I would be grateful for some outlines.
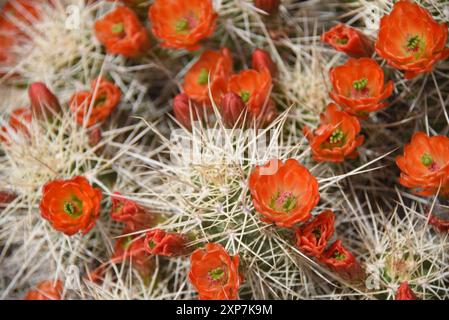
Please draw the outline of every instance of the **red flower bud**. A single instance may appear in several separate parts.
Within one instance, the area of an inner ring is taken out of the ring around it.
[[[273,78],[276,75],[277,71],[277,67],[273,60],[272,61],[270,54],[266,51],[261,49],[257,49],[253,52],[252,57],[252,68],[260,72],[263,68],[267,68],[270,72]]]
[[[280,3],[280,0],[254,0],[254,5],[258,8],[268,13],[269,14],[271,14],[277,11],[278,8]]]
[[[246,106],[241,97],[236,94],[232,92],[229,92],[222,98],[220,112],[222,116],[223,122],[226,127],[234,127],[238,120],[241,125],[245,116],[243,113],[246,108]]]
[[[147,252],[154,255],[167,256],[178,256],[184,254],[185,250],[186,237],[183,235],[175,233],[168,233],[160,229],[156,229],[146,233],[145,242],[145,248]]]
[[[117,191],[111,196],[112,202],[112,208],[110,213],[112,218],[117,221],[125,223],[128,228],[132,230],[139,230],[150,227],[154,221],[154,216],[135,202],[131,200],[123,198]]]
[[[429,213],[429,221],[428,223],[433,226],[441,232],[449,232],[449,219],[444,219],[437,216],[431,213]]]
[[[50,117],[55,114],[61,111],[61,107],[58,99],[48,88],[44,83],[36,82],[31,84],[28,90],[29,97],[33,114],[39,117]]]
[[[328,250],[323,253],[319,260],[326,265],[334,272],[338,274],[343,278],[349,281],[360,281],[364,277],[364,273],[361,267],[354,257],[347,249],[342,246],[341,240],[337,240],[330,246]]]
[[[403,281],[405,282],[402,282],[397,290],[395,297],[395,300],[417,300],[417,298],[415,294],[410,288],[408,285],[407,281]]]
[[[195,121],[199,119],[199,116],[195,106],[193,103],[185,93],[181,93],[176,96],[173,101],[173,108],[175,116],[178,122],[186,128],[190,130],[192,126],[192,120]]]
[[[101,140],[102,138],[102,132],[100,128],[99,127],[93,128],[89,134],[89,145],[92,147],[96,146]]]

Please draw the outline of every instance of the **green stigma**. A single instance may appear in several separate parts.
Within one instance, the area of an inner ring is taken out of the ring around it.
[[[418,49],[420,44],[421,40],[419,36],[413,36],[409,38],[408,38],[406,47],[407,47],[408,50],[414,51]]]
[[[215,281],[217,281],[221,279],[225,274],[223,270],[224,269],[218,268],[212,270],[208,273],[211,278]]]
[[[64,212],[65,212],[70,215],[73,215],[75,213],[75,209],[72,203],[70,202],[65,202],[64,205]]]
[[[123,33],[124,31],[124,24],[122,23],[118,23],[111,26],[113,27],[111,29],[113,33]]]
[[[433,164],[433,159],[431,155],[427,153],[425,153],[421,156],[420,160],[423,165],[427,167]]]
[[[344,138],[344,134],[342,130],[340,129],[336,129],[332,134],[329,139],[329,141],[331,144],[335,144],[341,142]]]
[[[247,103],[249,101],[250,97],[250,92],[246,91],[241,91],[240,94],[240,96],[244,103]]]
[[[187,30],[188,28],[188,21],[185,19],[181,19],[176,22],[175,28],[176,32],[182,32]]]
[[[353,82],[353,85],[354,89],[358,90],[362,90],[366,88],[368,81],[366,78],[362,78],[362,79],[357,80]]]
[[[125,249],[131,244],[132,240],[132,236],[130,235],[126,237],[125,237],[122,244],[122,247]]]
[[[338,38],[335,40],[336,44],[340,45],[344,45],[348,43],[348,38]]]
[[[156,246],[156,245],[153,240],[150,240],[148,243],[149,248],[152,249]]]
[[[333,257],[335,259],[338,261],[342,261],[345,260],[346,257],[345,254],[338,251],[335,251]]]
[[[198,77],[198,84],[202,85],[206,85],[208,83],[209,77],[208,69],[204,68],[203,69],[202,68]]]

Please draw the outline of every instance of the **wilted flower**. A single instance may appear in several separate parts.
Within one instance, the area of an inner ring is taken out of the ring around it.
[[[263,216],[262,220],[268,222],[272,222],[281,227],[290,227],[299,222],[307,221],[310,217],[310,212],[317,204],[319,200],[318,184],[316,178],[310,174],[310,172],[295,159],[288,159],[284,164],[279,160],[272,160],[264,166],[257,166],[251,174],[249,178],[249,186],[255,210]]]
[[[312,131],[307,126],[303,128],[303,132],[310,143],[312,152],[312,156],[315,161],[343,162],[345,158],[354,158],[358,156],[356,149],[364,142],[364,136],[359,135],[361,129],[359,121],[356,117],[350,115],[343,111],[340,111],[336,105],[331,103],[327,107],[326,112],[320,115],[320,125],[316,130]]]
[[[332,236],[334,232],[334,226],[335,216],[332,211],[328,210],[323,212],[318,215],[310,222],[301,227],[296,230],[296,244],[297,248],[309,256],[318,257],[321,255],[327,246],[327,242]]]
[[[70,236],[80,231],[85,234],[94,226],[99,216],[102,194],[100,190],[92,187],[84,177],[78,176],[68,180],[55,180],[47,183],[43,188],[43,195],[40,204],[40,209],[42,217],[50,222],[53,228]]]
[[[234,300],[238,298],[238,291],[240,284],[240,279],[238,271],[238,256],[231,257],[220,244],[212,243],[207,243],[205,247],[195,250],[191,256],[191,263],[189,275],[189,279],[192,284],[197,290],[201,300]]]
[[[160,229],[156,229],[146,233],[145,242],[145,247],[146,251],[150,254],[170,257],[182,255],[185,251],[186,237],[183,235],[175,233],[168,233]]]
[[[374,45],[372,40],[367,36],[358,30],[348,26],[344,24],[339,24],[326,32],[322,34],[321,39],[323,42],[327,43],[332,46],[337,50],[345,53],[350,56],[355,58],[364,57],[371,57],[374,51]]]
[[[119,88],[112,83],[102,78],[98,78],[92,82],[90,91],[81,91],[74,94],[70,101],[70,107],[72,112],[76,113],[76,116],[78,124],[83,125],[86,120],[85,117],[90,116],[87,120],[87,126],[89,127],[97,123],[102,121],[108,117],[116,107],[120,101],[121,97],[121,92]]]
[[[400,70],[405,71],[405,78],[410,79],[420,74],[432,71],[434,65],[437,61],[446,59],[449,55],[449,48],[445,48],[448,32],[448,26],[444,23],[440,24],[434,20],[429,11],[417,4],[410,1],[399,1],[394,4],[393,9],[390,14],[383,17],[380,22],[380,27],[376,44],[376,50],[379,55],[387,60],[388,64]]]

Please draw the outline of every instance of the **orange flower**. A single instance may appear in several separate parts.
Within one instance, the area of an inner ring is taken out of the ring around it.
[[[296,223],[308,220],[311,216],[310,212],[317,204],[319,200],[318,185],[316,178],[310,174],[310,172],[295,159],[288,159],[284,164],[279,160],[272,160],[264,166],[257,166],[251,174],[249,178],[249,187],[255,209],[263,216],[263,221],[272,222],[281,227],[291,227]]]
[[[345,53],[350,56],[355,58],[364,57],[371,57],[374,51],[373,45],[373,41],[368,37],[358,30],[348,26],[344,24],[339,24],[328,31],[322,34],[321,39],[323,42],[327,43],[332,46],[337,50]]]
[[[354,115],[361,116],[365,116],[370,112],[376,111],[386,107],[387,103],[381,102],[392,94],[394,87],[392,80],[385,84],[384,79],[384,74],[383,69],[379,66],[375,60],[367,58],[362,58],[358,59],[350,59],[343,65],[330,69],[330,78],[332,83],[333,89],[329,96],[346,111]]]
[[[205,247],[194,251],[190,258],[191,263],[189,275],[189,279],[192,284],[198,291],[200,300],[234,300],[238,298],[238,291],[240,284],[240,279],[238,271],[238,256],[231,257],[220,244],[212,243],[208,243]]]
[[[94,27],[96,36],[101,43],[105,46],[108,53],[113,54],[120,54],[128,58],[133,58],[138,56],[145,52],[150,47],[147,31],[143,25],[140,22],[134,11],[127,7],[123,6],[119,6],[113,11],[109,13],[100,20],[96,21]]]
[[[185,251],[186,236],[175,233],[168,233],[160,229],[156,229],[146,233],[145,242],[145,247],[146,251],[150,254],[170,257],[182,255]]]
[[[267,106],[272,85],[272,79],[271,74],[268,68],[264,68],[260,71],[250,69],[241,71],[239,74],[231,76],[228,85],[228,91],[233,92],[240,96],[245,103],[247,104],[249,112],[254,116],[258,116]]]
[[[414,292],[410,288],[406,280],[405,282],[402,282],[397,290],[395,297],[395,300],[417,300],[417,298]]]
[[[411,142],[405,146],[403,155],[396,158],[396,162],[401,171],[399,182],[405,187],[417,190],[417,194],[426,196],[436,194],[440,188],[440,194],[445,195],[449,195],[449,138],[445,136],[438,136],[430,137],[422,132],[418,132],[413,135]]]
[[[343,278],[350,281],[359,281],[364,277],[364,273],[361,267],[354,257],[347,249],[343,247],[341,241],[337,239],[331,246],[319,259],[323,263],[328,266],[331,270],[339,275]]]
[[[231,75],[233,67],[232,66],[232,56],[228,48],[224,48],[219,51],[215,51],[207,50],[202,53],[199,59],[190,69],[185,76],[184,81],[183,89],[186,94],[197,103],[210,105],[209,90],[209,83],[215,102],[219,103],[223,94],[226,93],[227,88],[226,87],[228,77]]]
[[[26,295],[25,300],[61,300],[61,296],[63,289],[63,285],[62,281],[59,280],[55,281],[43,281],[38,284],[34,290],[29,291]]]
[[[149,18],[152,24],[152,30],[155,36],[163,40],[163,46],[181,49],[194,50],[200,48],[199,41],[211,35],[215,28],[215,22],[217,15],[213,10],[212,0],[192,0],[188,1],[182,0],[155,0],[149,9]]]
[[[121,93],[119,88],[112,83],[102,78],[98,78],[92,82],[90,91],[83,91],[75,93],[70,100],[70,107],[72,112],[76,113],[76,116],[78,124],[83,125],[86,121],[88,127],[102,121],[108,117],[117,106],[121,98]],[[86,120],[87,116],[89,120]]]
[[[155,219],[153,215],[133,201],[125,198],[121,196],[119,192],[114,192],[111,197],[112,203],[111,213],[110,211],[111,218],[117,221],[125,223],[130,230],[140,230],[148,227],[153,224]]]
[[[102,197],[101,191],[92,187],[85,177],[78,176],[68,180],[54,180],[44,185],[42,199],[40,203],[40,209],[42,217],[47,220],[52,224],[53,228],[64,233],[69,236],[74,234],[80,230],[84,235],[94,226],[100,211],[100,204]]]
[[[16,35],[25,33],[22,29],[22,24],[32,24],[39,16],[39,5],[47,1],[42,0],[32,1],[26,0],[10,0],[2,7],[0,15],[0,32],[15,36]]]
[[[11,112],[9,120],[9,126],[2,126],[0,134],[0,140],[5,143],[10,143],[11,138],[11,134],[24,136],[29,138],[30,134],[29,129],[32,119],[32,114],[30,108],[17,108]]]
[[[445,48],[448,32],[448,28],[445,23],[439,24],[434,20],[428,11],[417,4],[407,1],[400,1],[395,3],[393,9],[389,15],[382,17],[377,41],[375,46],[378,54],[385,59],[393,67],[405,71],[405,78],[409,79],[414,77],[421,73],[430,72],[437,61],[446,59],[449,55],[449,48]]]
[[[331,238],[334,232],[334,226],[335,216],[332,211],[328,210],[323,212],[315,217],[311,222],[297,229],[296,234],[296,246],[303,252],[308,255],[315,257],[320,257],[327,245],[327,241]]]
[[[320,125],[315,131],[311,131],[307,126],[303,128],[303,132],[310,143],[312,152],[312,156],[315,161],[322,162],[342,162],[346,157],[350,158],[354,158],[358,156],[356,148],[362,144],[365,136],[359,135],[361,129],[359,121],[356,117],[350,115],[343,111],[340,111],[336,105],[332,103],[327,106],[326,113],[320,114]]]

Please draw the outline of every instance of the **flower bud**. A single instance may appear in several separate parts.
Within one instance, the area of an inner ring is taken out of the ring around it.
[[[44,83],[36,82],[31,84],[28,90],[29,97],[33,114],[40,118],[43,117],[50,117],[55,114],[61,111],[61,107],[59,102],[57,98],[47,87]]]
[[[258,8],[268,13],[269,14],[271,14],[277,11],[278,8],[280,3],[280,0],[254,0],[254,5]]]
[[[271,58],[268,52],[264,50],[260,49],[257,49],[253,52],[252,57],[252,68],[260,72],[262,69],[267,68],[270,72],[272,77],[276,76],[277,71],[277,67],[276,65]]]
[[[101,140],[102,138],[102,132],[100,128],[99,127],[95,127],[97,128],[92,129],[89,134],[89,145],[92,147],[96,146]]]
[[[395,300],[417,300],[417,298],[415,294],[411,289],[408,284],[407,281],[405,281],[401,283],[397,291],[395,296]]]
[[[4,207],[6,206],[14,200],[17,196],[18,195],[10,191],[0,191],[0,207]]]
[[[222,116],[223,122],[226,127],[234,127],[237,122],[242,123],[244,117],[243,112],[245,110],[246,106],[241,97],[233,92],[228,93],[222,98],[220,112]]]
[[[185,93],[181,93],[176,96],[173,101],[173,108],[175,116],[178,122],[186,128],[190,130],[192,126],[192,120],[194,121],[199,119],[196,108],[194,107],[193,103]]]

